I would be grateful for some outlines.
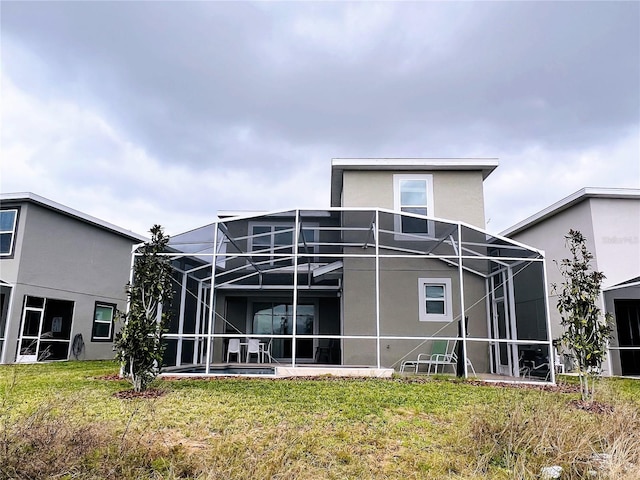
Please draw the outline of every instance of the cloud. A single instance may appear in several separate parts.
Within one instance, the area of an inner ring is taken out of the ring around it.
[[[1,20],[3,155],[12,165],[2,176],[2,190],[29,190],[138,231],[160,221],[173,232],[210,222],[218,209],[266,209],[329,205],[329,164],[331,157],[501,157],[501,167],[486,181],[487,213],[494,232],[587,184],[601,186],[638,186],[640,107],[640,5],[636,2],[349,3],[143,2],[5,2]]]
[[[507,153],[501,160],[501,165],[485,182],[486,213],[489,220],[487,227],[489,231],[497,233],[539,211],[584,187],[605,187],[640,188],[640,137],[638,129],[631,129],[619,141],[602,146],[578,150],[564,151],[553,150],[537,146],[518,152]]]

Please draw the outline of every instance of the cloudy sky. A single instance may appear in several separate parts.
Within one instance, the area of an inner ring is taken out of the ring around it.
[[[131,2],[1,2],[1,191],[30,191],[140,233],[159,222],[172,234],[211,222],[219,209],[247,210],[329,206],[330,159],[336,157],[498,157],[501,164],[485,183],[488,229],[495,233],[585,186],[640,188],[640,2],[327,3]]]

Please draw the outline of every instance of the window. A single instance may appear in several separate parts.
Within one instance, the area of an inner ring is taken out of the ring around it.
[[[449,322],[453,320],[452,310],[451,289],[451,279],[433,278],[434,279],[424,278],[420,278],[418,281],[420,309],[419,314],[420,321],[434,321]]]
[[[113,333],[113,323],[116,306],[115,304],[111,304],[96,302],[94,313],[92,335],[92,341],[112,341]]]
[[[268,257],[264,256],[255,257],[253,261],[262,262],[266,261],[272,263],[279,259],[284,261],[287,257],[276,257],[272,254],[289,255],[293,254],[293,233],[295,229],[294,224],[273,224],[253,223],[249,225],[250,243],[249,248],[251,252],[271,255]],[[309,226],[304,226],[310,228],[302,228],[301,233],[298,239],[299,245],[298,251],[302,254],[315,251],[314,246],[308,244],[315,242],[316,235],[316,231]]]
[[[17,216],[18,212],[17,209],[5,209],[0,211],[0,256],[11,256],[13,253],[14,240],[17,221]]]
[[[429,216],[433,216],[433,175],[394,175],[394,204],[395,210],[407,213]],[[429,235],[433,230],[433,222],[421,219],[405,216],[397,216],[395,223],[395,230],[402,233],[416,235]]]

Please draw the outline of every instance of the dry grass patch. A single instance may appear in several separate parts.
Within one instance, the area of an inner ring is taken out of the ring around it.
[[[479,471],[486,472],[495,467],[504,468],[517,478],[539,478],[540,469],[545,466],[558,465],[563,467],[564,473],[561,479],[581,479],[586,478],[635,480],[640,478],[640,419],[636,405],[620,403],[611,410],[603,413],[588,412],[572,409],[567,402],[550,402],[542,396],[539,402],[515,405],[513,409],[502,411],[489,408],[480,409],[473,414],[470,424],[470,443],[473,447]]]
[[[614,407],[613,413],[600,415],[572,409],[569,402],[577,397],[570,388],[542,391],[438,379],[315,379],[295,380],[233,379],[160,381],[155,386],[166,393],[158,398],[117,399],[113,394],[127,386],[124,382],[108,380],[118,368],[107,361],[0,368],[0,386],[4,392],[0,418],[0,478],[123,479],[417,479],[488,479],[536,478],[541,466],[561,464],[568,478],[586,478],[590,468],[598,469],[599,478],[637,478],[638,415],[640,383],[614,381],[599,400]]]

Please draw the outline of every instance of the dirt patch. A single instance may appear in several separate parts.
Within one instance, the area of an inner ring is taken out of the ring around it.
[[[143,398],[147,399],[152,398],[156,398],[166,395],[167,391],[163,389],[151,388],[146,390],[139,392],[132,390],[125,390],[113,393],[113,396],[120,399],[126,399]]]
[[[93,378],[93,379],[97,380],[112,381],[116,381],[123,380],[125,379],[118,374],[108,374],[110,375],[105,375],[94,377]]]
[[[580,389],[579,385],[565,384],[558,384],[554,385],[544,384],[539,385],[527,383],[516,383],[494,382],[484,382],[475,380],[471,380],[463,383],[478,386],[492,386],[504,388],[512,388],[550,392],[557,393],[567,393],[571,394],[576,393],[580,393]]]
[[[580,400],[572,400],[569,402],[569,406],[576,409],[586,411],[590,413],[603,414],[609,414],[614,412],[614,406],[596,401],[591,402]]]

